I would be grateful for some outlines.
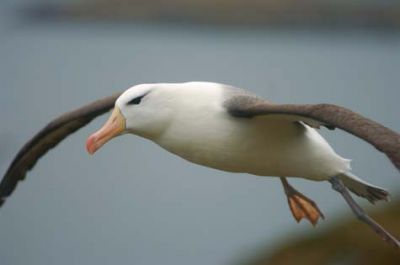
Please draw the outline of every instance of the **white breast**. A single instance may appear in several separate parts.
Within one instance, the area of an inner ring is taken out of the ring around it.
[[[272,117],[259,117],[251,119],[231,117],[222,106],[223,96],[221,88],[208,86],[204,87],[197,86],[196,90],[191,88],[190,93],[184,90],[176,93],[181,93],[180,102],[176,102],[175,115],[168,128],[158,139],[152,139],[158,144],[169,151],[178,155],[191,162],[227,171],[238,172],[244,172],[264,176],[294,176],[315,179],[324,179],[348,168],[347,161],[336,154],[324,139],[313,129],[302,124],[285,121]]]

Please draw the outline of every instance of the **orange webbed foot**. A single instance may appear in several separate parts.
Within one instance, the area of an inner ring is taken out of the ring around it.
[[[292,187],[285,178],[282,177],[281,179],[288,201],[289,207],[296,221],[298,222],[304,218],[308,220],[314,227],[320,218],[324,219],[324,215],[320,210],[315,202],[304,195]]]

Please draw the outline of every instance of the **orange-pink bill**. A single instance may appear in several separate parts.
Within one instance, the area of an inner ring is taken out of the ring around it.
[[[121,134],[125,129],[125,119],[121,113],[118,107],[115,107],[110,117],[101,129],[89,136],[86,142],[86,148],[89,154],[93,154],[101,147],[110,140],[115,137]]]

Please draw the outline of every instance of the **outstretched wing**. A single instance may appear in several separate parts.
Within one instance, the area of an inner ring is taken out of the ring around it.
[[[53,120],[49,123],[21,148],[7,170],[0,184],[0,206],[4,203],[5,199],[14,191],[19,181],[23,180],[29,170],[33,168],[37,161],[48,151],[57,145],[69,135],[73,133],[87,124],[93,119],[102,114],[110,110],[114,105],[121,92],[113,95],[96,101],[70,112],[68,112]]]
[[[339,128],[360,138],[368,142],[381,152],[385,153],[400,172],[400,134],[397,133],[390,129],[346,108],[330,104],[308,104],[304,105],[296,104],[274,104],[253,96],[243,95],[238,95],[231,98],[225,102],[225,106],[229,113],[235,117],[250,118],[262,115],[282,115],[283,118],[295,121],[301,121],[313,127],[317,128],[324,126],[330,129]]]

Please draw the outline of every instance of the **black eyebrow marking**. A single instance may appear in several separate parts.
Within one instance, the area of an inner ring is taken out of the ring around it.
[[[149,92],[145,93],[144,95],[136,97],[137,98],[134,98],[128,102],[127,101],[127,105],[136,105],[140,104],[141,101]]]

